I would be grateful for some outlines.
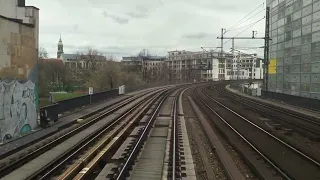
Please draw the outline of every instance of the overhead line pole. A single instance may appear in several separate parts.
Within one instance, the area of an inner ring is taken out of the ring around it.
[[[225,39],[224,36],[223,36],[226,30],[227,29],[221,28],[221,56],[220,54],[221,58],[221,59],[219,63],[220,65],[220,62],[223,62],[223,48],[224,42],[223,44],[223,39]],[[224,60],[224,73],[223,71],[224,77],[223,77],[225,80],[226,66],[226,60]]]
[[[265,86],[265,90],[268,91],[268,73],[269,67],[268,69],[269,61],[269,39],[270,41],[269,34],[269,19],[270,11],[270,7],[266,7],[266,18],[265,31],[265,35],[266,39],[265,37],[264,59],[265,73],[264,71],[265,75],[264,82]]]

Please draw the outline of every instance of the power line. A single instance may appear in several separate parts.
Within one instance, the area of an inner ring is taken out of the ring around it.
[[[249,20],[262,12],[263,12],[266,10],[264,9],[262,10],[250,17],[246,20],[241,23],[243,23]],[[251,25],[251,24],[243,26],[241,28],[231,29],[227,30],[229,29],[227,29],[226,33],[232,31],[243,28],[244,27]]]
[[[259,5],[244,17],[237,23],[230,27],[229,29],[235,28],[236,27],[243,23],[242,21],[247,17],[254,12],[259,8],[261,8],[259,7],[265,4],[263,1],[263,3]],[[249,28],[253,26],[256,23],[251,23],[251,24],[244,26],[240,28],[236,28],[239,29],[241,29],[245,27],[250,26]],[[262,9],[264,10],[260,11],[246,20],[246,21],[243,22],[245,22],[251,18],[263,11],[266,9]],[[214,41],[210,41],[210,42],[205,45],[207,45],[211,43],[212,42]],[[269,6],[272,2],[267,5],[265,6]],[[218,47],[214,49],[214,52],[217,48],[218,49]],[[249,25],[254,24],[251,26]],[[221,46],[221,42],[220,45],[218,46]],[[260,21],[259,19],[258,23]],[[229,30],[232,31],[234,30]],[[243,33],[242,31],[241,33]]]
[[[266,18],[264,17],[262,18],[261,19],[257,21],[253,24],[241,32],[234,36],[235,37],[239,36],[241,34],[247,30],[255,25],[264,19]],[[227,41],[223,43],[225,44],[233,39],[230,39]]]
[[[241,24],[243,20],[255,11],[259,8],[260,8],[261,5],[264,5],[264,3],[263,3],[258,6],[244,17],[237,23],[229,28],[227,29],[231,29],[236,27]]]
[[[240,27],[239,28],[227,31],[228,32],[237,30],[247,27],[256,23],[257,22],[252,22],[254,23],[251,23],[247,25]],[[260,34],[260,33],[259,32],[259,34]],[[263,32],[263,34],[264,34],[264,33]]]

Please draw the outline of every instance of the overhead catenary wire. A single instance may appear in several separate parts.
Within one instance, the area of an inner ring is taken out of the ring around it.
[[[245,22],[256,15],[261,12],[261,11],[247,19],[246,19],[247,17],[258,9],[266,3],[263,2],[245,16],[239,21],[235,24],[229,28],[227,29],[230,29],[235,28],[243,23],[242,21],[245,20],[244,22]],[[207,45],[213,42],[214,41],[211,41],[206,44]],[[249,25],[245,25],[247,26],[251,25],[250,23]],[[224,35],[226,33],[225,31]],[[216,47],[215,51],[217,49]],[[242,28],[244,28],[243,26]]]
[[[246,22],[257,15],[265,11],[265,9],[262,9],[262,10],[251,16],[246,20],[242,22],[242,23]],[[227,29],[225,33],[224,34],[231,31],[237,30],[243,28],[252,24],[253,23],[246,25],[239,28],[233,29]]]
[[[236,29],[230,30],[227,32],[234,31],[245,28],[246,27],[250,26],[256,23],[257,22],[254,22],[243,26]]]
[[[250,27],[246,29],[235,36],[235,37],[241,34],[245,31],[252,27],[253,26],[257,23],[264,19],[265,19],[265,17],[261,19],[256,22],[243,26],[239,28],[234,29],[232,30],[232,28],[234,28],[240,25],[244,22],[245,22],[256,15],[257,14],[258,14],[265,10],[265,8],[259,12],[252,16],[246,20],[245,19],[251,14],[261,7],[262,5],[266,5],[264,6],[266,7],[270,6],[273,2],[273,1],[268,4],[263,3],[259,5],[254,9],[250,12],[237,23],[229,28],[228,28],[229,30],[223,33],[225,34],[227,32],[232,31],[244,28],[248,26]],[[217,47],[212,51],[214,51],[219,48],[219,47]],[[231,40],[231,39],[229,40],[228,41],[223,44],[225,44]],[[221,47],[222,46],[220,42],[219,46]],[[291,0],[286,3],[291,3],[289,2],[293,0]],[[207,44],[209,44],[213,41],[211,41]]]
[[[248,30],[248,29],[252,27],[264,19],[265,19],[265,15],[264,17],[260,19],[244,30],[233,37],[234,38],[240,35],[244,32]],[[233,39],[229,39],[229,40],[223,43],[224,44],[225,44]]]
[[[234,25],[227,29],[231,29],[236,27],[242,24],[243,22],[242,21],[246,19],[248,16],[254,12],[259,8],[261,8],[259,7],[264,5],[264,3],[263,3],[258,6],[253,10],[245,16],[239,21]]]

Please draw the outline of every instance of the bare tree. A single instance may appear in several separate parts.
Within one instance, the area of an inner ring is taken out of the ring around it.
[[[93,87],[99,91],[110,90],[108,89],[113,89],[119,86],[121,81],[120,82],[121,72],[121,66],[119,62],[114,61],[111,59],[112,60],[107,60],[98,67],[95,71],[91,71],[86,82],[86,86],[90,86]]]
[[[106,62],[106,57],[101,54],[98,50],[92,48],[88,48],[88,50],[84,52],[77,52],[76,55],[75,59],[77,64],[77,67],[75,68],[71,68],[71,71],[74,78],[75,76],[74,83],[76,84],[81,86],[81,85],[85,84],[92,73],[91,72],[97,71],[100,65]]]
[[[53,59],[40,59],[38,64],[39,68],[39,90],[41,95],[44,96],[48,95],[48,91],[52,91],[56,87],[63,87],[68,84],[68,77],[66,69],[62,61],[61,60]]]
[[[43,47],[40,47],[38,53],[38,59],[48,59],[49,57],[47,50]]]

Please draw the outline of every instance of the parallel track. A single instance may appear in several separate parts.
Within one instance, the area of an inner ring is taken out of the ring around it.
[[[199,91],[195,90],[195,95],[201,102],[204,105],[213,113],[228,127],[254,151],[258,154],[263,158],[265,162],[269,164],[282,178],[287,179],[299,179],[303,173],[299,173],[294,171],[293,169],[301,165],[293,164],[288,163],[300,163],[306,167],[302,167],[306,172],[306,178],[313,179],[320,178],[320,162],[317,161],[271,134],[265,130],[249,120],[237,113],[220,102],[208,94],[202,89],[201,93],[205,96],[201,97],[198,92]],[[230,118],[232,113],[233,119],[226,119],[221,116],[226,116],[227,113]],[[220,107],[216,110],[212,108],[212,103]],[[274,148],[279,148],[276,152]],[[283,161],[283,159],[287,159],[287,162]],[[282,166],[286,163],[287,167]],[[242,121],[242,127],[239,126]],[[258,135],[258,132],[260,137],[254,137]],[[268,147],[267,145],[262,143],[268,143]],[[265,138],[263,139],[256,139],[258,138]],[[220,108],[219,112],[216,111]],[[280,153],[283,151],[284,154]],[[223,111],[224,113],[220,113]]]
[[[145,101],[141,101],[130,110],[124,113],[118,117],[116,121],[114,121],[109,124],[107,124],[100,128],[88,137],[86,137],[80,141],[77,145],[65,152],[60,158],[56,159],[49,164],[48,164],[40,170],[34,173],[26,179],[47,179],[53,176],[57,171],[61,170],[61,167],[65,164],[82,150],[86,148],[99,139],[100,136],[102,135],[112,127],[124,117],[137,107]],[[28,154],[27,154],[18,160],[1,169],[0,178],[12,172],[14,173],[14,170],[27,163],[66,140],[76,134],[79,133],[92,125],[97,122],[123,107],[130,102],[132,102],[137,99],[143,96],[138,96],[137,98],[133,98],[123,102],[118,105],[116,105],[110,109],[106,110],[105,112],[101,113],[93,119],[89,121],[58,138],[42,146]],[[146,95],[146,97],[150,97],[153,93]],[[160,92],[161,90],[155,91]],[[144,99],[147,100],[148,98]]]
[[[157,96],[150,99],[149,98],[145,105],[143,101],[135,106],[131,109],[119,117],[114,121],[110,124],[103,128],[101,132],[95,136],[93,137],[82,146],[79,148],[74,148],[76,149],[72,150],[72,154],[66,157],[62,157],[60,158],[64,160],[61,163],[57,164],[52,168],[50,168],[49,172],[48,172],[39,179],[47,179],[53,175],[51,174],[53,174],[59,170],[62,166],[68,162],[72,161],[75,157],[76,158],[78,153],[82,151],[83,152],[89,151],[88,150],[89,147],[90,149],[90,143],[92,142],[96,142],[102,138],[110,133],[109,131],[122,121],[124,120],[124,118],[134,111],[134,110],[140,106],[148,106],[147,104],[152,102],[155,101],[158,96]],[[63,177],[59,177],[59,179],[67,179],[69,178]],[[110,141],[111,140],[105,139],[105,141],[106,143]],[[122,129],[120,128],[119,128],[118,132]],[[94,153],[95,155],[95,152],[91,152]]]
[[[161,107],[164,103],[169,94],[169,92],[160,102],[157,106],[151,117],[137,141],[129,156],[128,157],[120,168],[120,171],[114,175],[114,177],[110,179],[122,180],[126,178],[128,173],[132,167],[134,161],[138,159],[139,153],[141,150],[146,141],[154,123],[156,117]],[[171,157],[168,172],[169,177],[167,178],[174,180],[178,178],[179,177],[180,179],[180,175],[178,172],[179,155],[178,150],[178,126],[177,122],[178,114],[177,112],[178,106],[177,106],[179,99],[177,95],[174,100],[174,103],[172,107],[173,116],[172,127],[172,135],[171,139],[172,141],[170,149],[171,149],[170,156]]]
[[[298,113],[290,112],[290,111],[279,108],[260,102],[243,97],[230,92],[228,92],[224,89],[226,85],[220,85],[218,86],[214,86],[215,91],[225,97],[231,100],[249,107],[258,111],[264,113],[268,116],[272,117],[273,119],[277,120],[278,123],[284,123],[288,124],[294,128],[298,128],[300,133],[304,135],[309,137],[314,140],[320,140],[320,120],[317,120],[300,115]],[[292,118],[287,119],[285,118],[280,118],[274,114],[269,112],[276,112],[282,114],[280,115],[285,115]]]

